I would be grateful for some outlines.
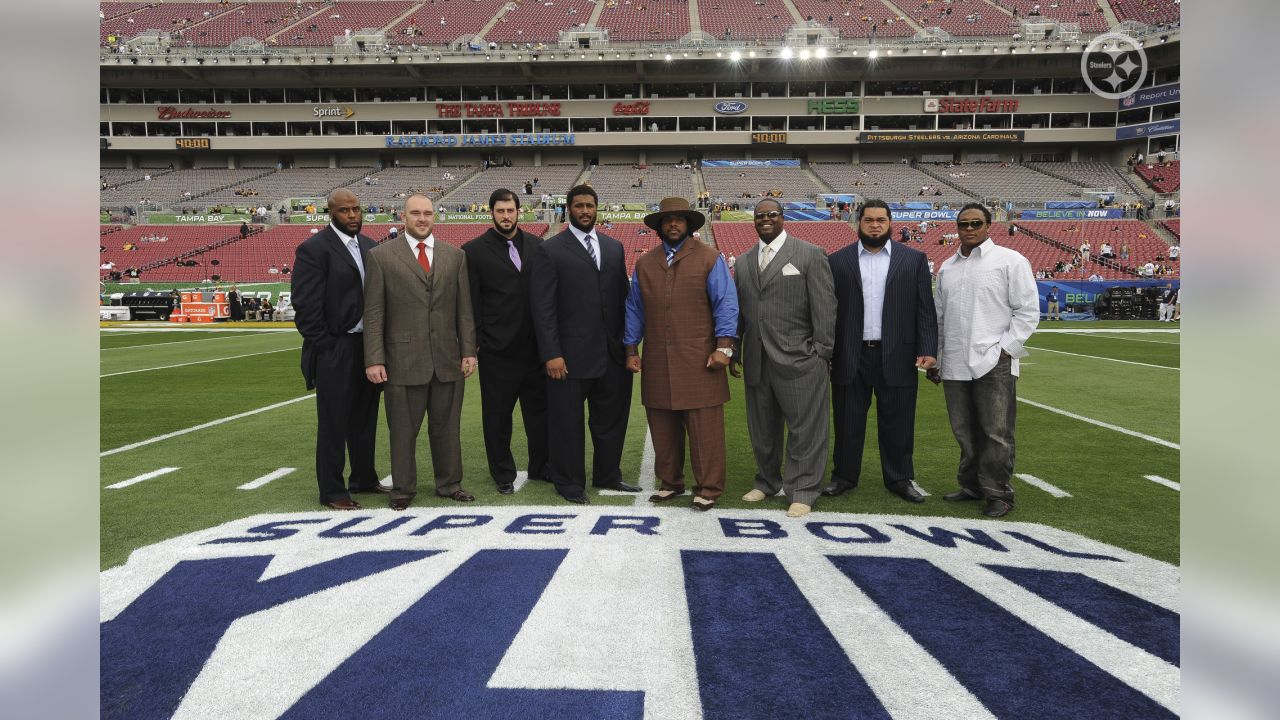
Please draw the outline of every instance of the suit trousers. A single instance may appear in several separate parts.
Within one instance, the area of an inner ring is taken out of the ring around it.
[[[960,486],[972,494],[1013,503],[1014,495],[1010,482],[1013,470],[1015,453],[1014,432],[1016,417],[1016,377],[1010,373],[1010,357],[1002,356],[996,366],[984,376],[970,381],[945,380],[943,384],[950,424],[961,451],[957,478]]]
[[[367,489],[377,484],[379,479],[374,462],[374,452],[380,387],[368,381],[365,375],[362,333],[350,333],[336,338],[333,346],[318,353],[315,378],[317,418],[316,467],[320,502],[324,504],[351,499],[342,475],[349,456],[351,471],[349,482],[351,489]]]
[[[547,380],[549,446],[548,467],[551,479],[562,496],[571,497],[585,492],[585,439],[583,425],[583,403],[585,399],[589,413],[587,424],[590,430],[593,447],[592,485],[612,485],[621,481],[620,462],[628,425],[633,375],[622,366],[611,361],[606,363],[605,374],[599,378],[581,379]]]
[[[775,495],[782,489],[789,501],[812,506],[819,495],[827,463],[829,422],[828,377],[826,362],[817,357],[804,361],[813,365],[813,371],[794,379],[779,379],[770,361],[762,356],[761,379],[758,385],[747,385],[745,393],[749,434],[758,467],[754,487],[769,495]],[[783,429],[787,432],[784,458]]]
[[[517,399],[520,404],[527,444],[528,460],[527,470],[530,478],[547,478],[547,378],[544,365],[538,360],[535,345],[521,354],[499,353],[481,350],[479,354],[479,378],[481,394],[483,433],[489,470],[492,477],[498,484],[512,483],[516,476],[516,464],[510,447],[513,429],[512,415]]]
[[[914,477],[913,459],[914,427],[918,381],[903,387],[887,386],[884,379],[882,355],[879,348],[863,348],[859,355],[859,368],[850,384],[832,384],[832,395],[834,429],[832,482],[845,487],[856,487],[859,483],[865,443],[867,417],[873,393],[876,401],[877,419],[877,436],[883,480],[886,487],[891,490],[909,483]]]
[[[418,385],[386,385],[386,413],[390,434],[392,477],[391,499],[411,499],[417,492],[416,446],[424,415],[427,417],[429,442],[436,494],[446,496],[460,489],[463,475],[460,441],[460,419],[465,381],[441,382],[434,375],[429,383]]]
[[[684,491],[685,434],[688,433],[690,462],[695,480],[694,495],[714,501],[724,492],[726,477],[726,454],[724,424],[724,405],[684,410],[645,408],[655,453],[655,473],[660,483],[659,489],[680,492]]]

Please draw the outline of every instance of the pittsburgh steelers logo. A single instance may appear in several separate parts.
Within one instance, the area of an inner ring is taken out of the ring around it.
[[[1094,38],[1087,46],[1081,57],[1081,74],[1092,92],[1104,98],[1121,100],[1130,96],[1140,88],[1147,75],[1147,58],[1141,46],[1133,38],[1121,33],[1107,33]]]

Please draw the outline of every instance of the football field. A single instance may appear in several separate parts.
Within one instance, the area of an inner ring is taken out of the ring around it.
[[[314,473],[315,405],[298,372],[301,338],[289,324],[246,323],[203,328],[122,323],[101,328],[101,567],[121,565],[134,549],[254,514],[318,511]],[[1008,519],[1052,526],[1175,565],[1179,562],[1179,332],[1173,323],[1044,323],[1031,340],[1018,386],[1016,510]],[[860,488],[839,498],[820,498],[816,511],[928,517],[979,517],[976,503],[944,503],[940,496],[954,489],[958,450],[948,426],[941,388],[922,381],[919,391],[915,462],[918,486],[929,495],[924,505],[907,504],[882,489],[871,419]],[[481,437],[478,378],[467,381],[462,430],[466,487],[482,506],[566,506],[546,483],[524,483],[515,495],[499,496],[488,476]],[[740,381],[731,381],[732,400],[727,407],[728,487],[715,512],[759,506],[740,501],[755,474]],[[652,460],[647,463],[645,422],[637,384],[623,465],[625,479],[652,488]],[[593,504],[647,507],[646,493],[592,496]],[[390,474],[386,421],[379,429],[379,472]],[[461,507],[427,493],[417,496],[414,507]],[[431,477],[423,432],[419,456],[421,478]],[[515,439],[517,464],[525,457],[518,413]],[[784,501],[778,498],[763,502],[783,519]],[[383,497],[359,496],[364,503],[380,509]]]

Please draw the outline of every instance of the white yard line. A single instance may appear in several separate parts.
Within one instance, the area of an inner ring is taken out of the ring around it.
[[[222,336],[224,337],[201,338],[186,340],[179,340],[133,345],[119,346],[107,348],[100,348],[101,352],[130,349],[147,348],[177,344],[234,339],[244,339],[240,336]]]
[[[291,346],[291,347],[275,350],[259,352],[226,357],[215,358],[171,365],[137,369],[111,373],[101,374],[99,379],[117,376],[145,372],[204,364],[228,360],[237,359],[289,351],[298,350],[301,346]]]
[[[286,406],[315,397],[314,393],[288,400],[256,409],[218,419],[180,430],[175,431],[109,450],[100,452],[100,457],[104,457],[127,451],[219,425]]]
[[[1123,360],[1100,356],[1096,356],[1051,349],[1035,346],[1024,346],[1029,350],[1033,350],[1086,358],[1153,368],[1171,370],[1176,372],[1180,372],[1180,368],[1176,367],[1157,365],[1139,362]]]
[[[1144,475],[1144,478],[1151,481],[1170,488],[1176,491],[1180,492],[1180,483],[1172,481],[1157,475]]]
[[[157,325],[143,324],[137,327],[113,328],[100,328],[101,333],[128,333],[132,334],[165,332],[188,333],[206,333],[219,332],[242,333],[296,333],[297,329],[290,327],[272,327],[256,328],[222,327],[218,326],[210,327],[177,327],[166,323]]]
[[[1127,334],[1180,334],[1180,328],[1096,328],[1092,329],[1086,328],[1044,328],[1038,327],[1035,333],[1066,334],[1099,334],[1104,333]]]
[[[1018,401],[1044,410],[1131,436],[1159,445],[1180,451],[1180,445],[1176,443],[1115,425],[1026,399],[1018,396]]]
[[[268,474],[241,485],[236,489],[245,490],[255,490],[275,480],[288,475],[296,470],[296,468],[288,467],[282,467]]]
[[[119,489],[127,487],[137,483],[173,472],[181,468],[176,467],[166,467],[146,473],[106,486],[106,489]]]
[[[1139,342],[1155,344],[1160,344],[1176,346],[1180,345],[1180,342],[1167,342],[1155,340],[1150,340],[1138,338],[1120,337],[1110,337],[1100,334],[1093,337],[1100,339],[1107,339],[1134,342]],[[1069,333],[1075,335],[1084,336],[1084,335],[1077,333]]]
[[[1022,473],[1015,473],[1016,477],[1039,489],[1043,490],[1056,498],[1072,497],[1071,494],[1033,475]]]

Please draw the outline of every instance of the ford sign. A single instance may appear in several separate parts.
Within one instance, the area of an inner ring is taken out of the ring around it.
[[[732,115],[740,114],[746,111],[748,106],[745,102],[739,101],[721,101],[714,106],[714,111],[719,114]]]

